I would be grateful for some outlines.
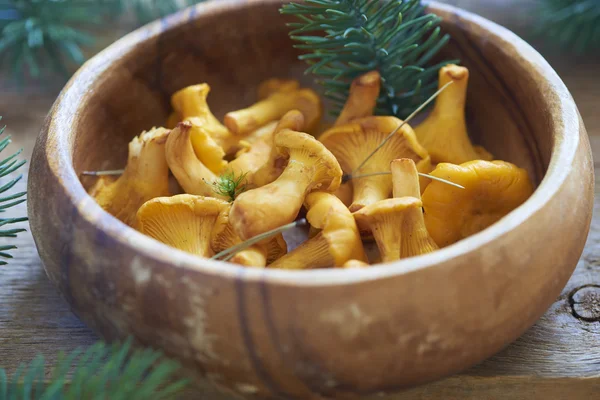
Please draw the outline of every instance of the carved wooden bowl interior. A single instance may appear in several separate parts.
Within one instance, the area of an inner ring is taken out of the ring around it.
[[[29,181],[30,222],[46,271],[76,312],[87,324],[108,339],[123,338],[132,333],[141,344],[159,347],[182,362],[198,381],[205,379],[248,396],[294,398],[355,396],[397,390],[458,372],[496,353],[530,327],[554,300],[572,272],[581,253],[589,227],[593,192],[593,169],[587,136],[574,102],[561,80],[539,54],[510,32],[477,16],[446,6],[432,4],[429,9],[444,18],[443,29],[454,37],[445,51],[470,69],[467,117],[473,138],[498,157],[527,168],[538,189],[523,206],[483,232],[431,254],[363,270],[284,271],[248,269],[194,257],[147,238],[108,215],[87,195],[79,179],[80,171],[121,168],[125,165],[128,141],[143,130],[164,123],[168,115],[170,94],[188,85],[206,81],[213,87],[208,102],[217,116],[253,103],[258,82],[273,77],[301,77],[305,66],[297,60],[279,11],[281,0],[222,1],[201,5],[138,30],[89,61],[68,84],[52,110],[35,149]]]

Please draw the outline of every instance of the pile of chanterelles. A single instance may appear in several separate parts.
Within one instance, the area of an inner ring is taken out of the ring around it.
[[[315,138],[321,125],[322,108],[319,96],[312,89],[300,88],[297,81],[272,79],[260,84],[258,91],[258,102],[247,108],[227,113],[222,124],[211,112],[207,103],[209,85],[203,84],[183,88],[172,96],[173,112],[167,122],[167,128],[155,128],[134,138],[129,145],[129,158],[123,174],[117,178],[101,177],[90,192],[104,209],[125,223],[170,246],[207,258],[230,252],[225,259],[245,266],[289,269],[358,268],[370,265],[363,244],[375,242],[379,255],[373,261],[387,262],[432,252],[484,229],[524,202],[532,193],[532,185],[526,171],[504,161],[491,161],[491,154],[470,142],[465,121],[465,109],[468,69],[450,64],[439,70],[439,87],[452,82],[436,99],[435,106],[425,120],[414,128],[394,116],[373,116],[380,92],[379,72],[372,71],[354,80],[346,103],[334,125]],[[280,228],[292,224],[304,211],[310,228],[309,238],[289,252]],[[246,190],[229,197],[217,188],[225,175],[243,183]],[[170,172],[181,189],[176,193],[169,193]],[[424,173],[440,180],[430,180]]]

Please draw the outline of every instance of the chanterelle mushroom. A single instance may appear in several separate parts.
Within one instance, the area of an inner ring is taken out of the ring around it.
[[[360,228],[371,231],[377,243],[383,262],[387,262],[431,252],[439,248],[429,234],[424,223],[420,194],[418,173],[414,162],[409,159],[393,160],[391,169],[394,185],[394,198],[382,200],[367,206],[354,213],[355,218]]]
[[[319,142],[310,135],[300,132],[285,129],[275,134],[275,145],[280,153],[285,157],[289,157],[287,165],[280,176],[270,184],[244,192],[235,199],[230,213],[232,226],[238,235],[244,240],[291,222],[295,219],[307,194],[314,190],[333,192],[340,186],[342,171],[335,157]]]
[[[313,192],[306,196],[305,205],[308,210],[306,217],[312,227],[320,229],[319,233],[273,263],[269,268],[294,269],[306,269],[330,267],[343,267],[348,260],[358,260],[366,263],[366,258],[358,229],[354,218],[345,205],[335,195],[324,192]]]
[[[239,143],[244,147],[236,153],[236,158],[228,163],[228,168],[234,175],[238,176],[245,175],[246,182],[253,182],[253,177],[257,170],[264,166],[266,160],[268,160],[273,148],[273,135],[276,130],[277,122],[274,121],[258,129],[249,135],[250,141],[244,140]]]
[[[207,97],[210,91],[210,86],[206,83],[185,87],[172,95],[171,100],[172,106],[179,118],[179,121],[189,121],[200,127],[212,137],[219,146],[227,153],[233,150],[236,146],[239,138],[234,136],[212,113],[207,102]]]
[[[423,194],[423,204],[425,212],[425,223],[433,239],[442,247],[447,246],[482,230],[496,222],[528,199],[534,190],[526,171],[508,162],[475,160],[458,165],[443,163],[439,164],[431,175],[452,181],[465,187],[460,189],[435,181],[429,184]]]
[[[192,137],[197,135],[196,142],[201,149],[206,145],[206,149],[199,152],[209,158],[212,149],[214,148],[212,139],[198,125],[193,125],[189,122],[181,122],[177,126],[170,134],[166,144],[166,159],[168,166],[179,183],[186,193],[190,194],[215,197],[222,197],[215,193],[212,183],[216,180],[217,176],[197,156],[192,143]]]
[[[279,92],[288,93],[297,91],[300,87],[298,80],[291,80],[275,78],[271,78],[261,83],[258,88],[258,99],[263,100],[267,98],[273,94]]]
[[[235,254],[230,260],[230,262],[246,266],[259,267],[264,267],[278,259],[287,252],[287,245],[281,234],[278,234]],[[215,254],[232,247],[242,242],[242,241],[236,233],[231,225],[229,218],[230,206],[227,206],[220,215],[214,229],[211,241],[211,247]]]
[[[441,68],[439,72],[439,88],[452,81],[454,83],[448,87],[437,97],[435,106],[430,115],[420,124],[415,129],[417,140],[426,148],[430,155],[433,163],[448,162],[458,164],[468,161],[482,158],[491,159],[491,155],[481,147],[478,152],[472,144],[468,136],[465,117],[465,108],[469,73],[467,68],[455,65],[448,65]]]
[[[283,171],[287,163],[287,157],[281,154],[281,153],[274,144],[274,135],[285,129],[289,129],[295,131],[303,131],[305,124],[305,120],[303,114],[297,110],[291,110],[284,115],[278,123],[271,137],[271,143],[270,151],[266,160],[263,160],[263,163],[253,175],[251,182],[257,186],[264,186],[274,181]]]
[[[278,91],[273,93],[265,99],[260,101],[249,107],[241,110],[230,112],[225,115],[224,122],[227,127],[234,133],[240,135],[246,134],[272,121],[279,119],[291,110],[299,110],[304,116],[307,131],[311,131],[320,121],[322,110],[321,102],[319,97],[312,89],[301,89],[291,92],[286,92]]]
[[[152,198],[169,195],[169,170],[165,156],[165,144],[170,131],[163,128],[155,128],[136,137],[129,144],[128,162],[124,172],[115,182],[108,183],[104,180],[99,180],[95,188],[91,188],[91,193],[102,208],[129,226],[134,225],[136,213],[140,206]]]
[[[209,257],[213,255],[211,250],[210,241],[215,224],[219,215],[230,204],[224,201],[209,197],[182,194],[170,197],[155,198],[145,203],[137,213],[137,230],[153,238],[178,249],[203,257]]]
[[[419,144],[411,127],[407,123],[382,147],[357,172],[357,169],[384,140],[387,136],[401,125],[402,121],[394,117],[377,117],[373,116],[355,120],[350,123],[334,127],[323,134],[319,139],[335,156],[346,174],[364,175],[390,171],[390,162],[397,158],[409,158],[417,162],[427,157],[427,151]],[[353,190],[353,201],[349,208],[354,212],[363,207],[381,200],[388,198],[392,190],[392,178],[388,175],[378,175],[351,179]]]
[[[380,82],[381,78],[379,72],[375,71],[371,71],[354,79],[351,85],[349,95],[343,108],[334,125],[341,125],[349,122],[354,119],[361,118],[373,115],[373,111],[376,105],[380,90]]]

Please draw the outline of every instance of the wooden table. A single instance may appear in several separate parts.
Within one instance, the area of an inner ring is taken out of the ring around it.
[[[598,200],[588,242],[575,272],[564,291],[541,320],[517,341],[492,358],[461,374],[393,396],[394,399],[540,399],[595,399],[600,397],[600,200]],[[67,303],[59,296],[46,277],[30,234],[24,232],[13,242],[19,246],[10,265],[0,268],[0,366],[7,368],[9,373],[15,370],[19,363],[31,360],[38,352],[52,363],[60,350],[68,351],[80,346],[87,347],[99,338],[70,312]],[[545,54],[563,78],[575,98],[588,130],[595,156],[600,159],[600,114],[597,110],[600,105],[600,60],[578,59],[550,52]],[[0,112],[15,143],[13,149],[24,147],[24,157],[29,157],[37,134],[56,93],[44,94],[3,93],[0,97]],[[467,8],[472,8],[490,18],[499,20],[517,31],[523,28],[523,18],[511,19],[505,3],[517,4],[514,0],[507,1],[489,0],[483,3],[472,0],[449,1]],[[214,394],[191,392],[184,398],[216,399]],[[9,214],[24,215],[25,209],[24,205],[11,209]],[[18,186],[24,190],[26,183],[25,178]],[[596,174],[600,176],[600,164],[596,163]]]

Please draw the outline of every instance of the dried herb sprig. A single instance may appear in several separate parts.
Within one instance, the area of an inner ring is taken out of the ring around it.
[[[217,194],[226,197],[232,203],[236,198],[236,197],[247,189],[247,177],[248,173],[243,173],[236,177],[235,173],[232,171],[227,171],[219,176],[215,182],[213,182],[213,191]]]

